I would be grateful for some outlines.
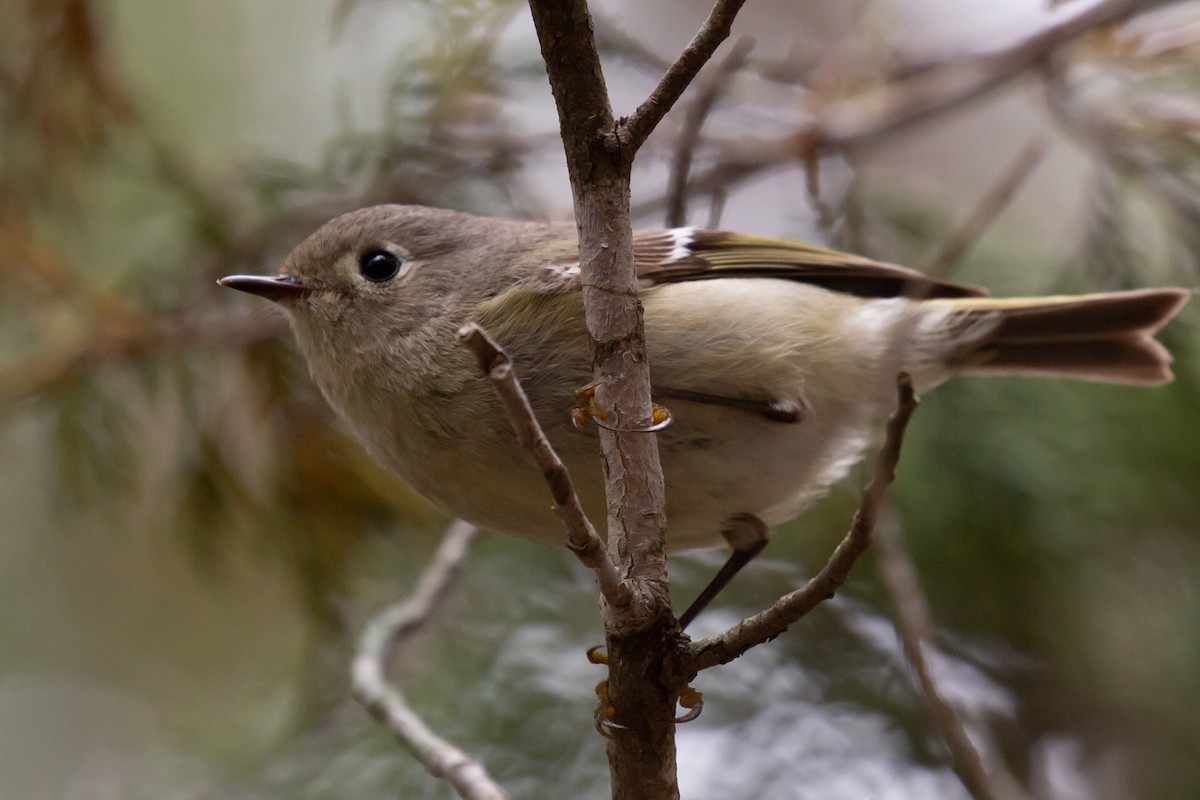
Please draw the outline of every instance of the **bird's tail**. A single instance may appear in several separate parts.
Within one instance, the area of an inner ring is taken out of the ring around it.
[[[960,331],[986,331],[983,335],[959,339],[969,345],[952,353],[946,365],[956,370],[976,374],[1054,375],[1103,382],[1156,386],[1171,381],[1171,355],[1153,335],[1174,316],[1192,294],[1184,289],[1168,288],[1069,296],[1030,298],[962,298],[929,300],[925,302],[952,306],[951,327]]]

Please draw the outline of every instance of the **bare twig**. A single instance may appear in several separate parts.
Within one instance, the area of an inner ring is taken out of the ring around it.
[[[966,252],[1007,206],[1045,154],[1047,147],[1046,139],[1038,135],[1028,143],[1007,167],[999,180],[980,200],[971,212],[948,237],[934,257],[930,259],[924,270],[930,277],[943,278],[950,274]]]
[[[744,620],[717,636],[695,642],[691,649],[691,667],[697,671],[732,661],[753,647],[775,638],[819,604],[832,597],[845,582],[854,563],[870,544],[872,533],[880,507],[894,478],[905,429],[918,403],[910,378],[906,373],[897,377],[898,400],[896,409],[888,422],[885,440],[877,457],[872,479],[862,492],[859,506],[846,537],[839,544],[824,567],[801,588],[782,597],[768,608]]]
[[[546,479],[554,502],[555,510],[567,531],[568,546],[583,564],[595,572],[600,590],[606,601],[616,607],[627,606],[631,600],[631,589],[621,578],[602,541],[583,510],[566,467],[553,449],[539,424],[507,354],[476,324],[470,323],[459,330],[459,338],[474,354],[484,375],[490,379],[503,404],[521,445],[526,448]]]
[[[720,44],[729,36],[733,20],[746,0],[717,0],[710,14],[693,39],[663,76],[659,83],[643,103],[629,116],[620,121],[619,139],[632,155],[637,150],[686,89]]]
[[[478,529],[467,523],[457,520],[448,530],[442,542],[411,595],[375,616],[363,632],[352,669],[352,690],[356,699],[399,740],[432,775],[449,783],[461,797],[470,800],[504,800],[509,796],[490,776],[479,761],[438,736],[412,709],[399,689],[388,681],[385,672],[389,655],[427,621],[452,584],[460,569]]]
[[[902,542],[902,530],[893,508],[888,504],[882,511],[883,523],[876,530],[875,540],[881,577],[895,608],[895,625],[905,656],[916,680],[922,701],[933,724],[950,752],[954,769],[966,788],[976,800],[1023,800],[1027,796],[1013,777],[998,764],[985,764],[984,758],[969,737],[958,714],[942,694],[930,670],[925,651],[925,643],[931,639],[931,615],[914,566]]]
[[[687,182],[702,127],[720,95],[724,91],[733,75],[741,68],[754,45],[753,37],[743,36],[736,42],[728,55],[723,59],[709,79],[698,91],[695,99],[690,105],[685,116],[677,144],[667,192],[668,197],[666,223],[667,227],[679,227],[686,224]]]

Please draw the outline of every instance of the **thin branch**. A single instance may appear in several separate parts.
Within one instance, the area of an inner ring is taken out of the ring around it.
[[[1018,190],[1032,173],[1034,168],[1044,156],[1048,146],[1045,137],[1037,136],[1028,143],[1007,167],[999,180],[980,200],[972,211],[951,234],[924,270],[930,277],[943,278],[950,274],[967,251],[1008,205]]]
[[[703,66],[707,63],[717,48],[730,34],[733,21],[746,0],[717,0],[707,19],[692,40],[668,70],[646,100],[629,116],[619,122],[619,138],[630,154],[634,154],[687,88]]]
[[[384,671],[390,654],[427,621],[456,578],[478,529],[467,523],[457,520],[447,531],[442,542],[411,595],[376,615],[365,628],[352,667],[352,690],[355,698],[407,748],[427,771],[450,784],[461,797],[470,800],[505,800],[509,796],[490,776],[479,761],[438,736],[412,709],[399,689],[389,682]]]
[[[998,764],[987,765],[982,755],[971,740],[958,714],[942,694],[931,672],[926,658],[925,645],[931,638],[931,614],[915,568],[902,542],[902,530],[893,508],[888,503],[882,512],[883,522],[877,529],[875,540],[881,577],[895,608],[895,625],[904,654],[916,680],[921,698],[931,721],[950,752],[954,770],[975,800],[1016,800],[1027,796],[1012,777]]]
[[[695,642],[691,647],[692,667],[698,671],[732,661],[753,647],[776,638],[811,610],[832,597],[848,578],[852,566],[869,545],[880,507],[894,478],[905,429],[918,404],[910,377],[902,372],[897,379],[897,406],[887,425],[885,440],[877,457],[872,479],[862,492],[860,502],[849,531],[820,572],[799,589],[779,599],[768,608],[744,620],[717,636]]]
[[[753,37],[743,36],[734,44],[733,48],[698,92],[695,99],[690,105],[685,116],[677,144],[667,192],[668,206],[666,221],[667,227],[680,227],[686,224],[687,182],[695,152],[703,125],[719,97],[728,85],[731,78],[743,65],[754,45]]]
[[[492,383],[503,404],[521,445],[528,450],[546,480],[553,498],[555,510],[567,531],[567,545],[583,564],[595,572],[600,591],[609,604],[618,608],[630,605],[632,594],[629,585],[623,581],[604,544],[586,515],[576,494],[568,471],[546,437],[521,386],[509,357],[477,324],[469,323],[458,331],[459,340],[473,352],[483,373]]]

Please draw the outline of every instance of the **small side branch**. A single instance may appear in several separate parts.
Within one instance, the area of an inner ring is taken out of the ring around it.
[[[948,277],[963,256],[1007,206],[1047,151],[1047,140],[1039,135],[1031,140],[1018,154],[1005,171],[998,182],[983,196],[972,211],[952,233],[923,271],[931,277],[937,278]]]
[[[546,437],[518,380],[510,358],[477,324],[469,323],[458,331],[459,340],[474,353],[484,374],[492,383],[504,406],[521,445],[527,449],[544,476],[550,489],[556,512],[566,528],[568,537],[567,545],[583,564],[595,572],[600,590],[606,601],[616,609],[628,606],[632,598],[632,590],[621,578],[602,541],[584,512],[574,489],[568,471]]]
[[[732,661],[753,647],[776,638],[811,610],[829,598],[845,583],[856,560],[868,548],[880,508],[894,479],[905,429],[918,404],[910,377],[906,373],[897,377],[898,398],[896,410],[889,419],[884,443],[877,458],[873,477],[862,493],[859,506],[848,532],[820,572],[799,589],[781,598],[768,608],[746,619],[717,636],[695,642],[691,648],[693,668],[698,671]]]
[[[718,0],[700,30],[664,75],[656,87],[631,115],[622,119],[619,124],[619,138],[630,154],[636,151],[676,102],[722,42],[729,37],[733,21],[746,0]]]
[[[428,620],[458,575],[478,528],[458,520],[447,531],[442,542],[411,595],[375,616],[364,629],[352,669],[352,691],[355,698],[400,741],[430,774],[450,784],[461,797],[467,800],[507,800],[508,795],[491,777],[477,759],[438,736],[413,710],[400,690],[388,681],[385,672],[389,655]]]

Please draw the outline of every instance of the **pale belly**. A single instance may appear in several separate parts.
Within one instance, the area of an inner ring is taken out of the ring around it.
[[[673,402],[674,423],[658,436],[665,481],[668,548],[673,550],[722,545],[722,524],[735,515],[751,513],[772,525],[791,519],[842,477],[858,458],[870,435],[866,418],[853,422],[843,409],[823,409],[836,425],[812,417],[794,425],[769,420],[749,412],[679,401]],[[485,527],[557,546],[566,542],[565,530],[553,510],[549,490],[529,455],[512,440],[480,448],[478,440],[457,442],[460,451],[447,469],[412,468],[413,460],[389,464],[420,491],[449,512]],[[599,441],[595,432],[580,433],[564,421],[544,420],[555,448],[567,466],[588,516],[603,536],[606,520]]]

